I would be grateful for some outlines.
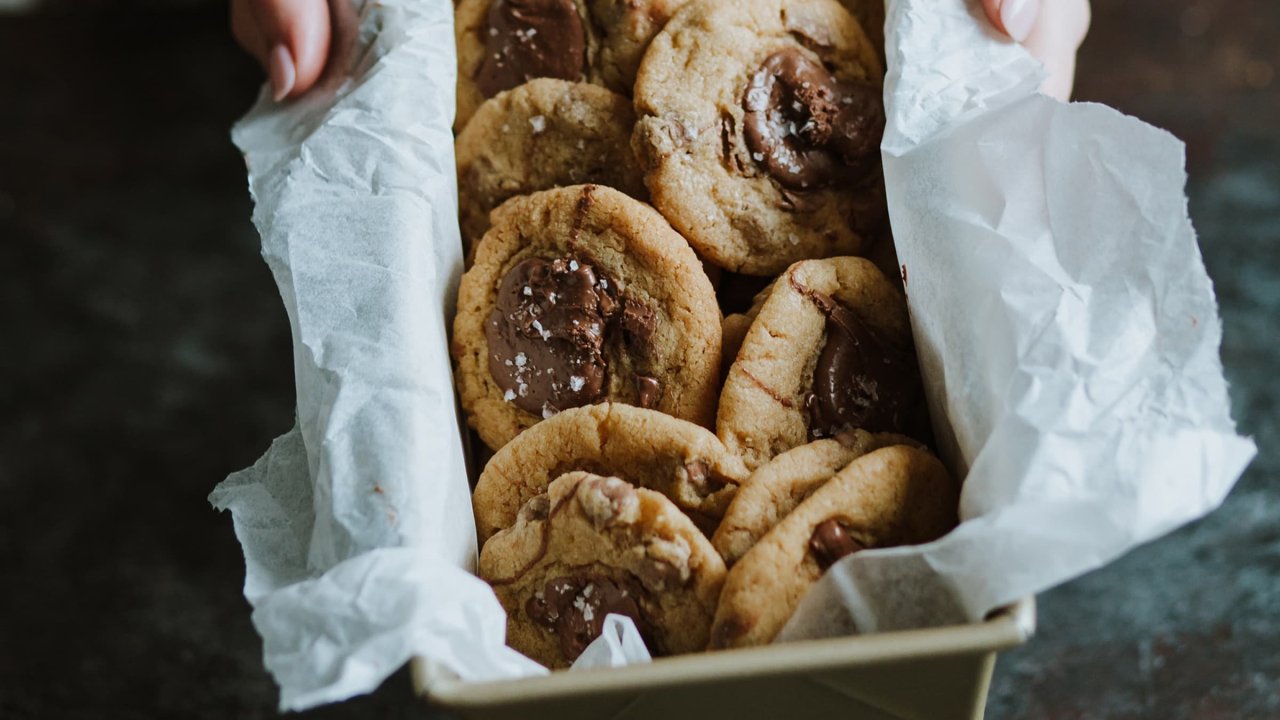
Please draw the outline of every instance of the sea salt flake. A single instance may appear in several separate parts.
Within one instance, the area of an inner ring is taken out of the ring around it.
[[[515,391],[509,389],[504,392],[503,398],[505,402],[509,402],[513,401],[516,397]]]
[[[547,122],[545,117],[541,115],[537,115],[530,118],[529,121],[535,134],[543,132],[546,128]]]
[[[530,286],[525,286],[522,291],[523,295],[528,297],[534,295]]]
[[[581,391],[585,384],[585,378],[580,376],[571,376],[569,383],[570,389],[575,392]]]
[[[515,356],[514,362],[517,367],[524,367],[527,362],[527,357],[522,351]]]
[[[580,267],[578,262],[575,260],[570,260],[569,267],[570,271],[577,271]]]

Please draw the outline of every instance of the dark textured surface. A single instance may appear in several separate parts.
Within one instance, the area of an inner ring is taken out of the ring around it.
[[[239,589],[244,567],[227,518],[209,510],[204,497],[226,473],[251,463],[292,421],[289,334],[279,298],[257,253],[242,165],[226,134],[255,93],[259,73],[229,43],[220,4],[181,3],[182,10],[158,10],[159,3],[100,3],[56,16],[0,18],[0,328],[0,626],[0,718],[273,717],[276,697]],[[1191,208],[1226,320],[1223,354],[1238,420],[1263,451],[1222,511],[1040,598],[1039,635],[1030,645],[1001,656],[990,704],[990,718],[1280,718],[1280,471],[1277,467],[1277,332],[1280,322],[1280,10],[1274,0],[1115,0],[1095,3],[1096,25],[1082,57],[1079,92],[1171,130],[1188,142]],[[402,672],[375,695],[305,714],[315,718],[421,717]]]

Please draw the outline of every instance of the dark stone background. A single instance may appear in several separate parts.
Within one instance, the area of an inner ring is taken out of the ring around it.
[[[261,76],[228,39],[222,2],[62,2],[35,16],[0,16],[0,522],[0,718],[272,717],[277,698],[240,592],[244,566],[227,517],[210,510],[204,497],[225,474],[250,464],[293,421],[289,334],[279,299],[257,249],[242,165],[228,138],[228,127],[249,105]],[[1104,569],[1040,596],[1039,634],[1030,645],[1001,656],[991,698],[991,718],[1280,718],[1280,485],[1275,382],[1280,304],[1280,3],[1264,0],[1097,0],[1093,31],[1082,52],[1078,97],[1107,103],[1174,132],[1188,143],[1191,209],[1225,317],[1224,359],[1239,425],[1258,440],[1262,453],[1219,512]],[[313,718],[420,717],[403,672],[372,696],[305,714]]]

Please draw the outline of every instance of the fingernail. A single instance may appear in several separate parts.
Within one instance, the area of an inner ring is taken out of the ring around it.
[[[1015,41],[1022,42],[1030,35],[1040,12],[1040,0],[1005,0],[1000,7],[1000,19],[1006,31]]]
[[[296,68],[292,57],[288,49],[282,43],[273,47],[269,55],[268,70],[269,79],[272,87],[274,100],[278,102],[285,98],[293,89],[296,79]]]

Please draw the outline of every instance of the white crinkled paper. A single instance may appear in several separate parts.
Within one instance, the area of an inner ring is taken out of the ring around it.
[[[1186,212],[1181,144],[1162,132],[1099,105],[1064,105],[1035,94],[1040,69],[1023,51],[989,31],[977,5],[963,0],[894,0],[889,13],[888,127],[883,150],[890,209],[930,402],[945,457],[966,474],[960,529],[927,547],[870,551],[843,560],[809,595],[783,634],[787,638],[975,620],[994,608],[1068,580],[1215,508],[1254,453],[1253,443],[1235,436],[1218,355],[1221,324]],[[252,467],[228,477],[210,496],[216,507],[230,509],[246,558],[245,592],[285,709],[299,709],[369,691],[415,654],[467,680],[517,677],[546,671],[503,645],[505,618],[491,590],[472,575],[476,544],[445,333],[461,267],[451,133],[455,63],[449,0],[366,0],[337,8],[337,73],[300,101],[278,106],[264,95],[233,133],[248,162],[258,230],[293,328],[299,422]],[[579,664],[612,665],[648,658],[629,620],[613,618]]]

